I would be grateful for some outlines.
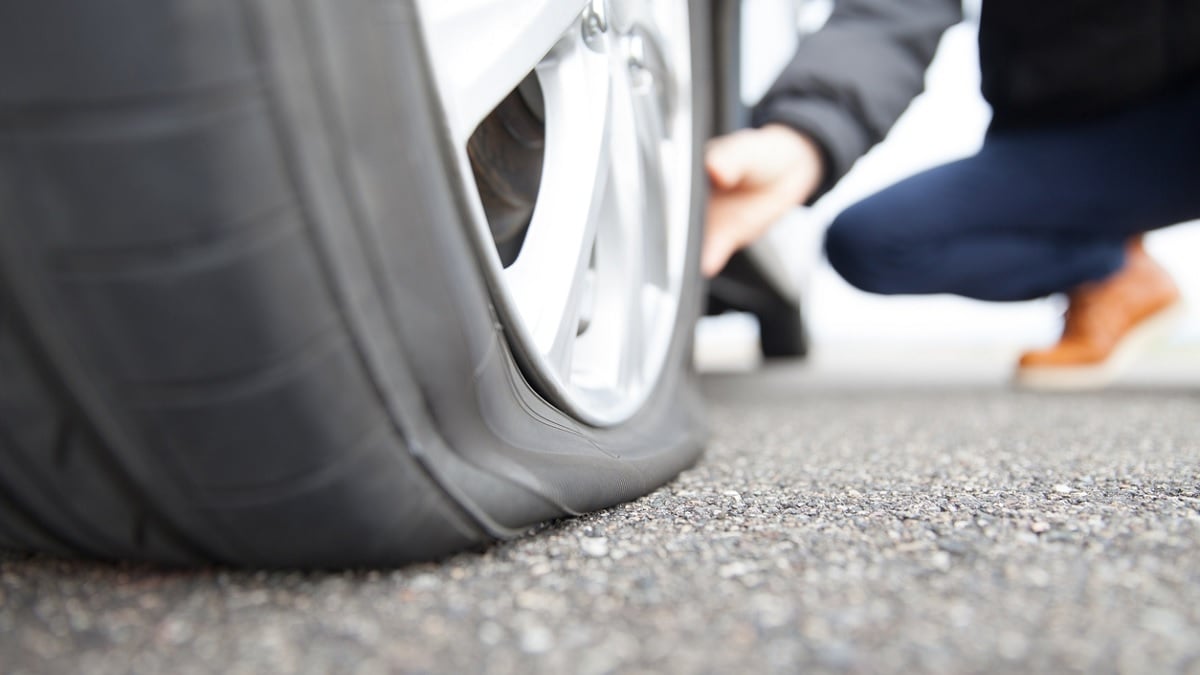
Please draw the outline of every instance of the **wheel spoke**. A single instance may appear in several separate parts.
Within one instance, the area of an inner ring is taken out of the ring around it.
[[[464,144],[481,120],[539,64],[579,17],[588,0],[418,0],[419,11],[438,89],[448,116],[452,134],[457,142]]]
[[[669,212],[667,201],[668,189],[673,168],[667,160],[673,145],[669,126],[670,103],[663,89],[668,86],[667,65],[651,38],[636,34],[631,37],[630,84],[632,111],[638,147],[638,160],[644,174],[642,230],[644,268],[647,282],[666,290],[669,282],[668,238]]]
[[[622,329],[613,344],[616,350],[615,361],[617,386],[626,389],[638,387],[648,347],[645,341],[646,318],[643,313],[642,289],[655,270],[647,267],[648,233],[662,226],[662,214],[652,213],[650,209],[657,201],[656,193],[661,189],[660,177],[654,173],[655,167],[646,161],[648,145],[657,146],[657,139],[647,137],[638,113],[638,73],[627,49],[628,40],[622,40],[614,64],[613,112],[611,116],[612,189],[608,193],[613,201],[614,220],[608,224],[613,234],[613,253],[600,263],[611,266],[611,284],[620,288],[619,299],[623,316],[613,318]]]
[[[503,274],[537,350],[553,363],[569,369],[571,350],[578,332],[580,312],[589,286],[585,282],[601,216],[602,200],[610,174],[609,133],[610,89],[607,58],[588,49],[581,41],[567,40],[537,69],[546,107],[558,113],[546,120],[546,166],[555,168],[544,173],[539,197],[521,253]]]
[[[629,236],[622,228],[620,188],[618,181],[610,179],[603,194],[598,218],[602,225],[596,235],[596,255],[595,284],[598,291],[593,301],[591,326],[577,341],[573,351],[573,384],[593,391],[616,390],[628,381],[625,358],[634,330],[632,324],[638,320],[636,308],[631,292],[641,272],[626,263],[633,262],[640,267],[640,260],[628,254]],[[610,173],[619,174],[625,168],[614,162],[610,164]]]
[[[576,383],[597,390],[635,390],[639,384],[646,356],[645,329],[648,320],[643,311],[643,290],[649,275],[657,277],[660,270],[647,268],[648,263],[660,267],[666,265],[665,254],[657,261],[649,261],[648,244],[657,238],[665,214],[653,211],[662,203],[654,193],[663,188],[658,171],[658,138],[643,119],[637,79],[641,75],[630,53],[628,36],[620,36],[611,43],[612,82],[607,142],[603,150],[610,156],[607,188],[602,195],[596,246],[597,286],[602,292],[596,307],[594,326],[578,341],[573,368]]]

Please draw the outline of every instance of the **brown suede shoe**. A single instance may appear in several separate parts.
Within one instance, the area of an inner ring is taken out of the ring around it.
[[[1017,385],[1034,389],[1051,390],[1076,390],[1100,388],[1111,382],[1147,345],[1155,337],[1167,331],[1182,312],[1181,296],[1173,280],[1144,250],[1140,236],[1129,243],[1125,266],[1107,279],[1082,285],[1071,292],[1062,337],[1056,345],[1047,349],[1027,352],[1021,357],[1016,377]]]

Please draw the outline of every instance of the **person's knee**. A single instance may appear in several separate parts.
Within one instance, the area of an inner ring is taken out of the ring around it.
[[[888,273],[890,257],[887,251],[887,234],[881,222],[868,209],[854,206],[841,213],[825,233],[825,250],[828,261],[835,271],[851,285],[866,292],[886,294],[895,293],[892,275]]]

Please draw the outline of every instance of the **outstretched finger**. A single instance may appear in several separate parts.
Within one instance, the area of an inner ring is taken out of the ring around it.
[[[705,168],[711,181],[716,188],[726,190],[733,189],[742,183],[750,167],[746,159],[743,146],[747,141],[745,132],[739,132],[711,140],[705,147]]]
[[[737,242],[724,231],[716,230],[711,230],[705,233],[701,256],[701,272],[705,278],[713,278],[722,270],[738,247]]]

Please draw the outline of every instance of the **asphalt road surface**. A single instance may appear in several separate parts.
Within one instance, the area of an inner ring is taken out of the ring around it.
[[[1010,392],[996,377],[973,378],[943,363],[934,378],[915,356],[899,374],[793,366],[707,378],[713,436],[706,458],[674,483],[632,504],[551,526],[486,551],[396,571],[314,574],[158,570],[7,555],[0,558],[0,671],[9,673],[526,672],[578,673],[637,672],[1200,672],[1200,379],[1128,383],[1105,393],[1057,396]]]

